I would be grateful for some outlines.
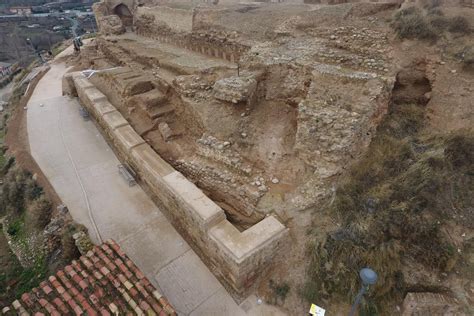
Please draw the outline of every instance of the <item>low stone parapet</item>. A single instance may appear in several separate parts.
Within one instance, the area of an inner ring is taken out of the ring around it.
[[[205,262],[211,265],[212,269],[218,277],[238,293],[243,294],[268,267],[276,255],[286,247],[289,235],[288,229],[273,216],[269,216],[255,225],[242,232],[227,220],[225,212],[215,202],[210,199],[195,185],[160,157],[130,125],[101,92],[96,89],[81,73],[71,73],[64,78],[63,91],[77,96],[102,128],[120,156],[131,166],[177,227],[198,249],[198,253]]]

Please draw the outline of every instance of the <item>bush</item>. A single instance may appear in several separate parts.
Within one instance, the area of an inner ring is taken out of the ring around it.
[[[463,50],[456,54],[456,57],[460,59],[463,64],[464,69],[473,71],[474,69],[474,46],[468,46],[463,49]]]
[[[9,157],[7,160],[7,161],[4,166],[3,166],[1,170],[1,174],[3,175],[7,174],[10,169],[14,166],[15,162],[15,158],[13,157]]]
[[[16,219],[16,220],[9,224],[8,229],[7,227],[7,232],[10,236],[14,238],[17,237],[22,229],[23,225],[23,223],[20,219]]]
[[[36,182],[32,179],[28,179],[26,183],[25,193],[28,200],[34,200],[42,196],[43,192],[43,191],[42,187],[38,186]]]
[[[465,167],[470,168],[474,168],[474,137],[467,137],[466,135],[458,134],[451,137],[447,140],[447,145],[444,151],[445,156],[447,160],[451,163],[454,168],[459,169]]]
[[[379,280],[367,297],[366,307],[369,314],[389,303],[402,300],[407,291],[414,290],[407,287],[404,277],[409,271],[406,263],[419,267],[432,276],[451,271],[465,254],[458,254],[456,247],[446,230],[445,222],[453,220],[465,230],[474,228],[474,215],[471,208],[474,203],[474,134],[472,130],[457,131],[455,135],[427,137],[422,130],[425,120],[426,103],[421,100],[428,88],[422,76],[411,73],[407,74],[400,73],[397,77],[400,90],[394,89],[389,112],[381,124],[365,155],[349,169],[348,173],[339,186],[334,199],[326,211],[339,224],[337,229],[322,236],[317,233],[308,245],[310,261],[302,294],[310,302],[325,300],[352,302],[360,286],[358,272],[361,268],[369,266],[379,273]],[[432,287],[433,292],[447,290],[441,286]],[[420,85],[414,94],[411,89],[411,84]],[[412,15],[416,8],[407,14]]]
[[[50,222],[52,210],[52,205],[50,201],[43,195],[38,198],[32,202],[32,204],[28,207],[28,211],[26,216],[27,226],[38,229],[44,229],[49,222]]]
[[[438,17],[435,17],[430,20],[430,24],[433,28],[437,30],[442,31],[446,30],[449,26],[449,20],[444,17],[440,16],[436,16]]]
[[[394,21],[392,26],[399,37],[403,39],[437,40],[437,35],[429,23],[427,23],[421,12],[417,7],[411,7],[406,9],[401,10],[395,14]]]
[[[274,299],[273,300],[273,301],[276,305],[280,299],[283,303],[284,302],[290,290],[290,286],[285,282],[279,284],[272,280],[270,280],[269,283],[269,287],[273,292]]]
[[[72,236],[82,228],[76,226],[78,225],[70,224],[63,230],[61,238],[61,246],[63,253],[63,258],[64,262],[69,262],[74,259],[76,259],[80,257],[80,253],[76,245],[75,246],[75,241]]]
[[[449,20],[449,25],[448,29],[450,32],[457,33],[461,33],[465,34],[470,33],[470,25],[469,21],[464,17],[458,16]]]
[[[441,4],[442,0],[425,0],[423,6],[424,8],[429,10],[432,9],[439,7]]]
[[[432,8],[428,10],[428,15],[439,16],[444,16],[444,14],[442,10],[438,8]]]
[[[25,200],[24,202],[25,187],[27,179],[26,174],[22,171],[18,169],[14,168],[15,169],[10,169],[4,180],[4,184],[2,188],[1,196],[4,209],[13,209],[16,214],[21,214],[24,210]]]

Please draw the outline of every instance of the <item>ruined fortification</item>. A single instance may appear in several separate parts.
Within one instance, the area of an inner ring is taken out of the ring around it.
[[[82,67],[98,70],[92,74],[79,72],[69,74],[64,80],[64,93],[77,96],[95,119],[120,157],[136,172],[140,181],[222,281],[238,293],[244,294],[277,258],[289,250],[291,232],[284,224],[299,217],[299,211],[316,206],[319,198],[329,192],[325,181],[341,173],[346,164],[365,151],[375,129],[386,112],[393,83],[384,33],[352,27],[340,27],[332,31],[319,29],[316,35],[306,29],[318,21],[343,18],[345,14],[365,14],[394,5],[389,3],[342,7],[329,14],[323,14],[302,4],[284,7],[268,4],[249,4],[163,3],[159,1],[115,1],[98,2],[94,7],[101,34],[81,55]]]

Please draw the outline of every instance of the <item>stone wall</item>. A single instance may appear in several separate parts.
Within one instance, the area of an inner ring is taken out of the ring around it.
[[[402,311],[402,316],[432,315],[465,315],[459,310],[459,306],[455,299],[446,295],[438,293],[422,292],[409,292],[406,296],[403,302]]]
[[[179,10],[185,12],[192,12],[189,10],[184,10],[169,8],[162,6],[152,8],[142,7],[138,8],[135,17],[135,32],[139,35],[155,39],[165,43],[168,43],[216,58],[223,59],[232,62],[237,62],[240,58],[249,48],[249,47],[230,41],[226,38],[221,38],[213,37],[208,34],[192,32],[198,20],[197,16],[192,19],[179,22],[180,26],[170,25],[167,20],[169,17],[163,19],[167,14],[168,10]],[[157,12],[163,12],[165,13],[154,14]]]
[[[136,29],[137,34],[155,39],[161,42],[170,44],[215,58],[218,58],[226,60],[230,62],[238,62],[243,54],[249,48],[240,45],[228,44],[224,44],[220,45],[212,42],[196,39],[192,36],[166,35],[159,35],[155,33],[141,29]]]
[[[337,66],[319,64],[314,67],[312,73],[312,81],[305,99],[298,104],[297,129],[295,147],[306,164],[315,168],[315,173],[322,178],[330,177],[339,173],[350,157],[357,157],[367,148],[379,125],[388,110],[388,101],[390,97],[394,82],[391,78],[382,78],[366,72],[348,72]]]
[[[202,259],[210,265],[215,273],[238,293],[243,294],[248,289],[270,264],[277,254],[282,253],[288,242],[289,232],[275,217],[270,216],[248,229],[242,232],[236,229],[226,218],[224,211],[191,182],[180,173],[175,170],[156,153],[134,130],[117,110],[93,84],[80,73],[70,73],[63,80],[63,91],[70,94],[77,95],[83,104],[99,124],[118,153],[134,170],[141,180],[156,198],[175,225],[198,249]]]
[[[193,10],[180,9],[176,8],[171,8],[166,6],[162,6],[148,7],[142,6],[144,7],[137,7],[135,14],[135,16],[146,15],[153,16],[155,21],[158,21],[164,23],[172,30],[176,32],[191,32],[193,28]]]

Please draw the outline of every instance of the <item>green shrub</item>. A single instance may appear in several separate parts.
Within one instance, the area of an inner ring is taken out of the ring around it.
[[[24,202],[25,187],[27,179],[26,174],[22,171],[16,168],[12,168],[14,169],[10,169],[8,173],[4,179],[4,186],[3,184],[1,195],[3,207],[6,209],[13,209],[16,214],[21,214],[24,210],[25,200]]]
[[[462,134],[458,134],[452,136],[446,141],[447,145],[444,152],[446,158],[454,168],[459,169],[465,167],[473,169],[474,167],[474,137],[465,137],[467,136]]]
[[[44,229],[49,222],[50,222],[52,210],[52,205],[50,201],[43,195],[32,202],[28,209],[26,216],[26,221],[28,226],[37,229]]]
[[[26,183],[25,194],[26,192],[26,198],[29,200],[34,200],[38,198],[43,194],[43,190],[42,187],[38,186],[38,184],[32,179],[28,179]]]
[[[414,7],[409,7],[401,10],[395,14],[394,19],[392,26],[399,37],[403,39],[437,40],[437,35],[436,33],[429,23],[427,23],[421,12],[418,8]]]
[[[440,16],[438,16],[431,19],[430,20],[430,25],[435,29],[441,31],[448,29],[449,25],[449,20],[444,17]]]
[[[456,57],[462,62],[464,69],[470,71],[474,71],[474,46],[468,46],[464,48],[461,51],[456,54]]]
[[[23,221],[22,223],[21,219],[17,219],[10,223],[7,229],[7,233],[12,237],[15,238],[19,235],[21,231],[23,226]]]
[[[457,33],[462,33],[466,34],[470,32],[470,24],[468,20],[464,17],[460,16],[456,16],[449,20],[449,25],[448,29],[450,32]]]
[[[15,158],[13,157],[9,157],[4,165],[1,170],[1,174],[4,175],[14,166],[15,162]]]
[[[439,8],[432,8],[428,10],[428,15],[437,16],[444,16],[444,15],[443,11]]]
[[[442,0],[424,0],[423,6],[424,8],[429,10],[431,9],[438,8],[441,4]]]
[[[275,281],[271,280],[269,282],[269,288],[273,291],[273,295],[274,297],[273,301],[276,305],[279,301],[284,302],[290,290],[290,286],[285,282],[281,283],[276,283]]]
[[[17,274],[14,278],[17,280],[17,284],[15,284],[15,296],[20,297],[24,293],[28,292],[39,285],[47,276],[48,271],[48,267],[46,262],[43,258],[39,258],[35,263],[34,267],[24,268],[19,267]]]

